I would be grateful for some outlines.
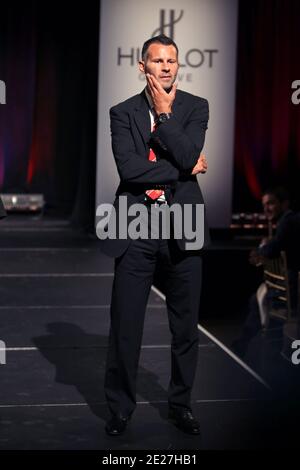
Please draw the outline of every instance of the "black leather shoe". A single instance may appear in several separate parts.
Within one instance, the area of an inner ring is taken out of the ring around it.
[[[118,415],[114,415],[106,424],[105,429],[106,433],[112,436],[117,436],[122,434],[125,430],[130,419],[130,416],[126,417],[125,417]]]
[[[196,435],[200,434],[200,425],[198,421],[194,417],[190,409],[185,408],[179,409],[172,408],[169,410],[168,419],[171,421],[181,430],[186,433]]]

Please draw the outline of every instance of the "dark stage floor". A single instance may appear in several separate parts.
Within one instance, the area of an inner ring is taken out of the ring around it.
[[[105,434],[104,423],[108,417],[103,390],[103,379],[108,333],[110,296],[113,277],[113,260],[101,254],[95,238],[71,229],[65,221],[41,219],[26,219],[10,217],[0,224],[0,289],[1,339],[6,345],[6,364],[0,365],[1,386],[0,391],[0,449],[123,449],[159,449],[163,450],[194,449],[283,448],[297,444],[293,429],[297,427],[299,385],[297,368],[281,358],[276,337],[263,344],[258,337],[249,356],[248,366],[232,355],[225,345],[224,336],[230,336],[223,314],[219,321],[215,311],[212,320],[206,318],[199,330],[199,357],[197,374],[193,394],[193,408],[202,425],[202,435],[195,437],[186,435],[171,425],[166,419],[167,411],[166,391],[168,386],[170,366],[170,337],[165,305],[162,295],[154,288],[149,299],[146,318],[138,381],[137,409],[125,435],[111,438]]]

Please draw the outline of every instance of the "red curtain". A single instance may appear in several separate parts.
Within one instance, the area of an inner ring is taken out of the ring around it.
[[[286,185],[294,196],[298,196],[300,160],[300,106],[292,105],[291,96],[293,91],[291,87],[293,81],[300,78],[300,40],[300,0],[253,0],[249,2],[240,1],[239,10],[238,64],[237,79],[235,145],[235,169],[233,205],[235,211],[254,210],[258,208],[262,190],[269,186]]]
[[[1,47],[0,54],[0,61],[1,79],[5,80],[7,93],[6,104],[1,106],[0,123],[0,188],[4,191],[13,191],[24,192],[28,190],[42,189],[46,179],[51,185],[51,176],[55,152],[55,144],[56,98],[57,92],[55,54],[53,46],[53,40],[41,18],[41,10],[34,1],[30,1],[25,4],[13,2],[3,5],[3,24],[0,34]]]

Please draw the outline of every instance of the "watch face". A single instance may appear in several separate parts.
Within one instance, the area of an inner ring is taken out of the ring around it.
[[[161,113],[158,117],[157,121],[158,123],[162,123],[168,120],[169,120],[172,115],[171,113]]]

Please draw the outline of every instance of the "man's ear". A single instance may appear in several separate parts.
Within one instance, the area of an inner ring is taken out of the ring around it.
[[[145,73],[145,62],[143,61],[139,61],[139,68],[140,72]]]

